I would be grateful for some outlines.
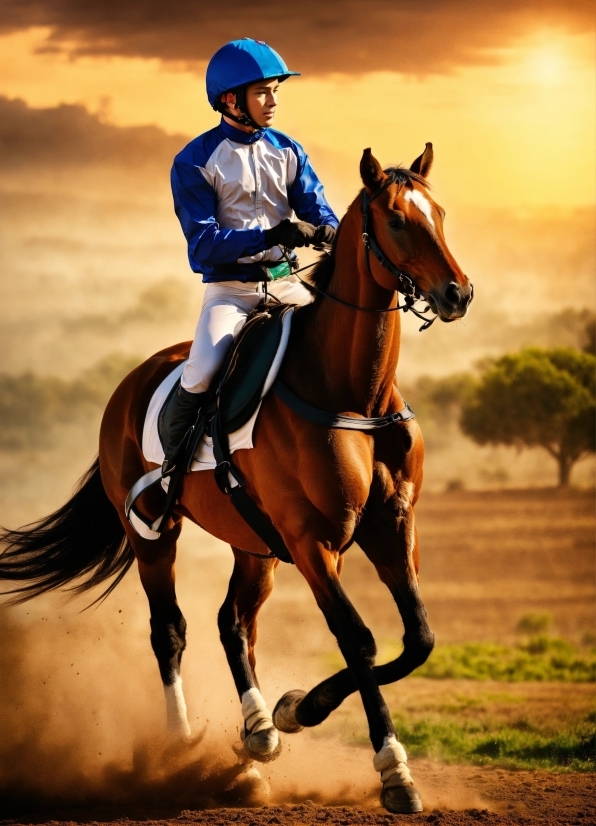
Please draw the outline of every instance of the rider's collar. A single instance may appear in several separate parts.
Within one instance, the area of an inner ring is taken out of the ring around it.
[[[251,133],[245,132],[230,125],[222,118],[220,124],[220,128],[227,139],[247,145],[253,144],[261,139],[267,131],[267,127],[264,127]]]

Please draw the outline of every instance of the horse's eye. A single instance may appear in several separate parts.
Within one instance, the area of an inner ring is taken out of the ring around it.
[[[394,214],[392,218],[388,223],[390,228],[394,230],[403,230],[405,227],[405,216],[400,212]]]

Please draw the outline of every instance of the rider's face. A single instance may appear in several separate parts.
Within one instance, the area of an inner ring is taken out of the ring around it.
[[[247,87],[246,100],[249,115],[258,125],[263,127],[271,125],[273,121],[277,104],[277,94],[279,87],[279,82],[276,78],[268,81],[260,81]]]
[[[246,102],[248,113],[255,123],[262,127],[270,126],[273,121],[277,104],[277,94],[280,82],[276,79],[259,81],[247,87],[246,96]],[[237,116],[241,115],[240,110],[236,108],[236,95],[230,92],[221,97],[228,106],[231,113]],[[233,124],[244,131],[252,131],[252,127],[245,127]]]

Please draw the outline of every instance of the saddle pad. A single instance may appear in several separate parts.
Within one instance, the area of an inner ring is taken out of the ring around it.
[[[158,433],[158,419],[160,411],[170,391],[182,374],[186,362],[182,362],[164,379],[153,394],[148,407],[143,429],[142,446],[143,454],[146,460],[159,465],[163,463],[164,453]],[[274,359],[269,370],[261,395],[261,401],[268,392],[276,378],[282,363],[289,338],[293,308],[284,315],[281,339]],[[261,404],[260,402],[252,417],[239,429],[229,435],[230,453],[240,449],[249,449],[253,447],[252,435]],[[216,464],[213,454],[212,438],[205,435],[199,444],[190,471],[196,471],[215,468]]]

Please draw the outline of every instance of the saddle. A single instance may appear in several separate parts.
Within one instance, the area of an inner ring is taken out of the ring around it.
[[[210,389],[204,409],[213,408],[212,415],[217,411],[221,419],[221,427],[226,434],[232,433],[241,428],[254,414],[261,399],[266,379],[277,353],[282,335],[283,319],[291,305],[267,304],[257,308],[249,315],[245,324],[232,346]],[[158,432],[161,443],[165,448],[164,415],[170,401],[180,383],[179,379],[172,388],[163,405],[158,418]],[[192,463],[193,452],[189,458]]]
[[[283,541],[271,522],[249,498],[239,473],[232,465],[229,449],[228,435],[241,428],[254,415],[266,389],[266,382],[279,351],[284,328],[284,317],[295,308],[291,305],[269,303],[260,306],[249,315],[244,326],[234,342],[222,367],[216,377],[199,417],[186,436],[174,471],[170,476],[162,512],[156,519],[148,520],[134,508],[135,503],[146,491],[162,482],[162,468],[156,468],[140,478],[130,490],[125,505],[126,516],[137,531],[147,539],[158,539],[166,524],[176,501],[183,477],[190,470],[196,450],[205,432],[212,436],[214,453],[217,464],[215,478],[221,490],[228,495],[241,514],[265,541],[275,556],[288,562],[292,561]],[[174,384],[163,405],[158,418],[158,429],[160,440],[164,444],[163,420],[165,411],[180,381]]]
[[[266,304],[259,307],[251,314],[233,345],[217,377],[195,424],[189,429],[171,474],[162,513],[154,520],[148,520],[134,509],[135,502],[146,491],[164,481],[161,466],[148,472],[133,485],[126,499],[125,514],[137,532],[146,539],[154,540],[159,538],[175,505],[181,481],[190,468],[199,443],[206,431],[212,436],[215,465],[215,480],[220,490],[229,497],[235,508],[270,550],[269,558],[276,557],[285,562],[293,563],[292,557],[279,533],[269,518],[248,496],[240,472],[233,466],[229,446],[229,435],[243,426],[255,413],[262,398],[270,389],[288,407],[301,417],[321,427],[369,432],[411,420],[415,415],[406,402],[402,410],[369,419],[358,414],[344,415],[317,408],[299,398],[276,377],[286,347],[280,347],[284,333],[290,331],[283,318],[294,310],[293,305]],[[175,383],[159,414],[160,421],[168,403],[178,387]]]

